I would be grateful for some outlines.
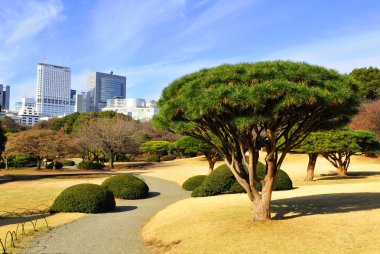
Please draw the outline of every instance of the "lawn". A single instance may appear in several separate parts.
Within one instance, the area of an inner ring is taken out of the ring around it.
[[[316,176],[317,181],[307,183],[302,180],[306,171],[307,157],[302,155],[289,155],[283,167],[294,180],[295,189],[273,193],[272,212],[273,221],[264,223],[254,223],[251,218],[250,203],[245,194],[237,194],[200,198],[192,198],[180,201],[168,207],[157,214],[145,225],[142,234],[149,251],[156,253],[290,253],[377,253],[380,240],[380,160],[362,157],[354,157],[349,172],[355,172],[353,177],[339,179],[330,175],[335,171],[324,158],[319,158],[317,163]],[[173,179],[173,173],[168,179],[179,182],[183,181],[185,172],[181,172],[179,179]]]

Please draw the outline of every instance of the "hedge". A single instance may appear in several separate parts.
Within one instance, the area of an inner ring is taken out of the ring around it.
[[[64,190],[55,200],[52,206],[50,211],[51,213],[64,212],[72,212],[95,213],[104,212],[109,211],[115,208],[115,200],[112,192],[101,186],[94,184],[85,183],[72,186]]]
[[[113,176],[105,180],[102,184],[102,186],[111,191],[112,191],[115,197],[123,199],[139,199],[144,198],[148,195],[149,189],[146,183],[142,180],[132,175],[128,174],[121,174],[119,175]]]
[[[227,165],[224,164],[215,169],[210,175],[206,177],[200,186],[193,190],[192,197],[199,197],[210,196],[229,193],[244,193],[245,191],[241,185],[237,181]],[[292,182],[290,178],[285,171],[279,170],[276,177],[274,184],[273,190],[288,190],[293,188]],[[264,179],[266,172],[265,165],[259,162],[257,170],[257,175],[259,179]],[[261,192],[261,185],[255,181],[255,187]]]

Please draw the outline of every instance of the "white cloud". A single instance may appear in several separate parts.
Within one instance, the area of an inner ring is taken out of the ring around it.
[[[60,1],[52,1],[40,2],[33,1],[26,2],[22,9],[16,11],[19,13],[16,15],[10,15],[5,19],[12,19],[10,20],[6,20],[3,22],[9,26],[2,29],[5,30],[6,37],[5,42],[6,45],[17,43],[25,39],[33,36],[40,32],[47,27],[52,24],[52,22],[58,19],[63,9],[63,7]]]
[[[272,59],[281,59],[299,61],[305,61],[314,64],[318,64],[330,68],[335,69],[341,72],[346,73],[355,68],[368,66],[370,65],[380,67],[380,31],[369,32],[369,33],[349,35],[350,36],[339,37],[326,40],[318,41],[308,44],[300,45],[275,52],[267,56],[265,60]]]

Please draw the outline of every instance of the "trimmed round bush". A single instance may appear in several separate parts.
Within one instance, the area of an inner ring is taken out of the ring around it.
[[[160,162],[161,161],[159,156],[157,155],[153,155],[149,156],[146,160],[146,162]]]
[[[161,161],[171,161],[176,159],[176,156],[171,154],[172,155],[166,155],[161,157],[160,160]]]
[[[56,162],[56,169],[62,169],[63,168],[63,164],[60,162]],[[54,165],[54,162],[49,163],[46,167],[48,169],[53,169]]]
[[[78,169],[102,169],[106,166],[102,163],[93,162],[87,161],[83,161],[78,164]]]
[[[206,175],[198,175],[191,177],[185,181],[182,185],[182,187],[184,190],[191,191],[200,186],[206,177]]]
[[[75,161],[71,160],[63,160],[62,163],[64,166],[74,166],[75,165]]]
[[[206,177],[200,186],[194,189],[192,193],[192,197],[201,197],[217,195],[221,194],[234,193],[245,193],[245,191],[235,178],[233,174],[230,170],[227,165],[224,164],[215,169],[210,175]],[[292,182],[290,178],[285,171],[279,170],[276,177],[274,184],[273,190],[289,190],[293,188]],[[257,170],[257,175],[259,179],[264,179],[266,171],[265,165],[259,162]],[[255,187],[261,192],[261,185],[255,181]]]
[[[86,183],[72,186],[64,190],[55,200],[51,208],[51,213],[64,212],[73,212],[92,213],[96,213],[109,211],[115,208],[115,200],[112,192],[99,185]]]
[[[121,175],[116,175],[109,178],[105,180],[102,184],[102,186],[111,191],[112,191],[115,197],[123,199],[139,199],[144,198],[148,195],[149,189],[146,183],[142,180],[132,175],[128,174],[119,174]]]

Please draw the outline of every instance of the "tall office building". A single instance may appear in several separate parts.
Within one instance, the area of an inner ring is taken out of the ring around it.
[[[87,82],[88,104],[89,111],[98,112],[103,108],[107,106],[107,99],[120,98],[126,98],[126,77],[124,76],[114,75],[111,70],[110,74],[102,73],[98,72],[90,73],[87,78]]]
[[[9,110],[10,90],[10,86],[6,85],[4,85],[0,84],[0,104],[1,110]]]
[[[45,116],[51,117],[60,116],[72,113],[71,109],[71,72],[70,68],[54,65],[43,63],[39,63],[37,71],[37,84],[36,107],[37,112]]]

